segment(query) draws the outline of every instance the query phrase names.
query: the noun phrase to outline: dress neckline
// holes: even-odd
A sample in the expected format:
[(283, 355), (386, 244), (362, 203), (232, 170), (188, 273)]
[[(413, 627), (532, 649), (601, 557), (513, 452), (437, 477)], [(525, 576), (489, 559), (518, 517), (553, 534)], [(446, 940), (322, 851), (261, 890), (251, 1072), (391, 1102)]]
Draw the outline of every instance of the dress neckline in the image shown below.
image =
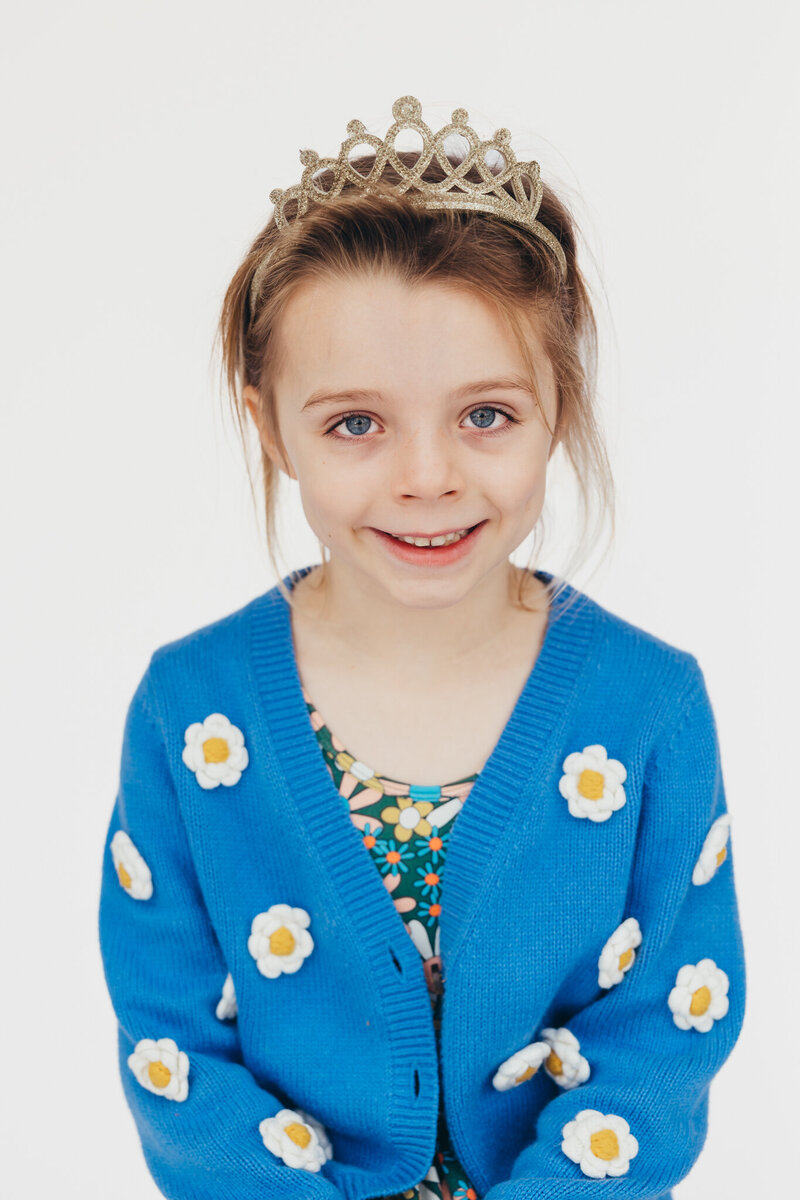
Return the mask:
[(312, 727), (319, 745), (321, 730), (326, 729), (332, 741), (335, 736), (343, 753), (373, 773), (375, 777), (387, 783), (409, 788), (409, 794), (435, 793), (446, 793), (450, 790), (460, 787), (477, 779), (480, 771), (442, 783), (412, 784), (407, 780), (379, 770), (372, 765), (359, 758), (335, 734), (301, 681), (301, 686), (306, 702), (323, 722), (318, 728)]

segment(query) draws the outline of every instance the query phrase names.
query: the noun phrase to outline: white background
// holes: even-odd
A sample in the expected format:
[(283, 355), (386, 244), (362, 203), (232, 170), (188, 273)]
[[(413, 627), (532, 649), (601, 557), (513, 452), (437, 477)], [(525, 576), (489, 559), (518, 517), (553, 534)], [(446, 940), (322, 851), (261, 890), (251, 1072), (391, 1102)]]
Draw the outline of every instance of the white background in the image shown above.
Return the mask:
[[(242, 253), (270, 214), (269, 190), (299, 181), (301, 145), (335, 155), (353, 116), (383, 135), (397, 96), (414, 93), (435, 130), (461, 105), (483, 137), (507, 125), (518, 157), (539, 157), (544, 178), (562, 185), (583, 227), (601, 322), (601, 411), (619, 495), (616, 546), (597, 572), (570, 580), (616, 613), (697, 656), (706, 676), (720, 737), (748, 969), (747, 1016), (737, 1047), (712, 1084), (709, 1137), (694, 1170), (675, 1190), (681, 1200), (785, 1194), (795, 1164), (798, 976), (795, 910), (798, 851), (796, 566), (798, 397), (796, 360), (798, 272), (796, 29), (793, 4), (587, 2), (437, 5), (203, 3), (89, 3), (16, 5), (2, 37), (4, 399), (2, 404), (4, 777), (3, 784), (3, 1179), (9, 1195), (128, 1200), (156, 1196), (117, 1075), (114, 1017), (104, 983), (95, 927), (102, 849), (116, 790), (124, 713), (152, 649), (244, 604), (274, 583), (248, 490), (242, 452), (209, 356), (223, 293)], [(285, 569), (319, 560), (292, 483), (285, 492)], [(559, 570), (555, 552), (540, 565)]]

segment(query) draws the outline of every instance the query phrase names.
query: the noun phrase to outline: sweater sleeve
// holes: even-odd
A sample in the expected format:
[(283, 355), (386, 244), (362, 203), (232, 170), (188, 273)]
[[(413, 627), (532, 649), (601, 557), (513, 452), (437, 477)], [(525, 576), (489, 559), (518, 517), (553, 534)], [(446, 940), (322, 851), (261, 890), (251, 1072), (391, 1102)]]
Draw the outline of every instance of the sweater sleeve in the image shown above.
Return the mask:
[(565, 1084), (540, 1112), (534, 1138), (514, 1159), (510, 1178), (491, 1187), (483, 1200), (587, 1200), (609, 1187), (616, 1200), (657, 1200), (689, 1173), (701, 1151), (707, 1132), (710, 1084), (738, 1040), (745, 1007), (745, 964), (728, 836), (729, 826), (716, 727), (702, 671), (691, 655), (691, 677), (677, 719), (646, 760), (635, 857), (619, 937), (598, 948), (598, 997), (570, 1019), (564, 1030), (548, 1030), (545, 1039), (573, 1068), (560, 1073)]
[(118, 1054), (124, 1094), (136, 1124), (147, 1166), (161, 1193), (174, 1200), (249, 1200), (259, 1195), (276, 1200), (307, 1200), (340, 1197), (341, 1192), (315, 1168), (286, 1162), (303, 1144), (303, 1162), (324, 1162), (325, 1150), (313, 1127), (295, 1123), (286, 1134), (281, 1119), (260, 1130), (261, 1123), (282, 1111), (280, 1100), (262, 1087), (243, 1062), (236, 1022), (222, 994), (228, 972), (196, 876), (153, 696), (152, 659), (130, 703), (124, 727), (119, 787), (106, 838), (99, 905), (99, 935), (105, 978), (118, 1023)]

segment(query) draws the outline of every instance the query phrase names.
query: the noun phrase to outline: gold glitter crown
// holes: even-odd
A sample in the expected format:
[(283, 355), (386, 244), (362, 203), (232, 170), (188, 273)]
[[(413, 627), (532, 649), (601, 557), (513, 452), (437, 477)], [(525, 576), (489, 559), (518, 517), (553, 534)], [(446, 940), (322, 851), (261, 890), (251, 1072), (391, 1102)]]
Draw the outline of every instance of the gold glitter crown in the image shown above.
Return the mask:
[[(511, 148), (509, 130), (501, 127), (490, 140), (481, 140), (468, 123), (468, 112), (461, 107), (452, 111), (452, 121), (434, 134), (421, 118), (421, 104), (415, 96), (405, 95), (396, 100), (391, 108), (395, 121), (383, 140), (369, 133), (359, 119), (350, 120), (347, 127), (349, 137), (342, 143), (338, 157), (321, 159), (313, 149), (300, 149), (299, 156), (304, 168), (300, 183), (285, 190), (276, 187), (269, 195), (279, 229), (302, 217), (311, 203), (325, 203), (336, 198), (348, 182), (365, 193), (386, 193), (388, 187), (396, 193), (410, 193), (412, 202), (424, 208), (472, 210), (494, 214), (533, 232), (553, 250), (559, 262), (563, 278), (568, 273), (564, 250), (553, 233), (536, 219), (543, 193), (538, 162), (518, 162)], [(423, 147), (413, 167), (406, 166), (395, 151), (395, 140), (403, 129), (413, 129), (422, 137)], [(375, 148), (375, 161), (367, 177), (356, 170), (348, 157), (352, 147), (366, 144)], [(464, 137), (471, 149), (455, 167), (445, 152), (445, 140), (454, 134)], [(270, 249), (253, 276), (250, 292), (251, 312), (274, 246)], [(439, 182), (427, 182), (420, 177), (435, 155), (446, 176)], [(400, 178), (400, 182), (388, 185), (380, 179), (389, 160)], [(320, 188), (315, 177), (327, 171), (334, 175), (329, 189)], [(489, 155), (502, 157), (504, 168), (496, 172), (486, 163)], [(472, 166), (479, 172), (481, 182), (470, 182), (464, 178)], [(288, 202), (297, 200), (295, 217), (287, 218), (285, 211)], [(510, 180), (514, 198), (502, 186)], [(530, 185), (529, 194), (522, 181), (527, 177)]]

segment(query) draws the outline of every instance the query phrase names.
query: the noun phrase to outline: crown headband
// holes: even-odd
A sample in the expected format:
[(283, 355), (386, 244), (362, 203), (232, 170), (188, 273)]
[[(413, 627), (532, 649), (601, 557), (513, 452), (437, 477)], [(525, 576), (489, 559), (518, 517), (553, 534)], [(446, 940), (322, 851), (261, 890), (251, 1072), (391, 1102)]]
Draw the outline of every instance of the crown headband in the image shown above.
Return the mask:
[[(402, 180), (390, 188), (400, 194), (411, 193), (412, 202), (423, 208), (472, 210), (494, 214), (533, 232), (551, 248), (559, 262), (563, 278), (568, 274), (565, 253), (556, 236), (536, 219), (543, 193), (538, 162), (518, 162), (510, 146), (510, 130), (503, 128), (496, 130), (493, 139), (482, 141), (468, 123), (468, 112), (461, 107), (452, 112), (452, 122), (433, 134), (421, 117), (421, 104), (417, 98), (408, 94), (396, 100), (391, 108), (395, 121), (383, 140), (369, 133), (359, 119), (348, 122), (348, 137), (342, 144), (337, 158), (321, 159), (313, 149), (301, 149), (298, 156), (305, 167), (299, 184), (284, 190), (276, 188), (269, 193), (279, 229), (302, 217), (311, 203), (323, 203), (335, 199), (348, 181), (368, 195), (377, 191), (372, 181), (380, 181), (386, 161), (390, 161)], [(401, 129), (413, 129), (422, 137), (423, 147), (413, 168), (407, 167), (397, 155), (394, 143)], [(375, 149), (375, 161), (367, 177), (355, 170), (348, 156), (351, 148), (366, 143)], [(465, 137), (471, 150), (455, 168), (447, 157), (443, 144), (452, 133)], [(254, 312), (257, 295), (274, 248), (271, 247), (253, 275), (250, 291), (250, 310)], [(420, 177), (435, 154), (446, 178), (438, 182), (425, 181)], [(329, 168), (334, 176), (330, 189), (320, 189), (314, 177)], [(495, 174), (485, 160), (492, 151), (502, 157), (505, 169)], [(473, 165), (482, 177), (478, 184), (463, 178)], [(297, 201), (296, 216), (287, 219), (285, 207), (292, 199)], [(516, 199), (511, 197), (502, 185), (511, 180)], [(530, 181), (530, 196), (525, 192), (523, 177)]]

